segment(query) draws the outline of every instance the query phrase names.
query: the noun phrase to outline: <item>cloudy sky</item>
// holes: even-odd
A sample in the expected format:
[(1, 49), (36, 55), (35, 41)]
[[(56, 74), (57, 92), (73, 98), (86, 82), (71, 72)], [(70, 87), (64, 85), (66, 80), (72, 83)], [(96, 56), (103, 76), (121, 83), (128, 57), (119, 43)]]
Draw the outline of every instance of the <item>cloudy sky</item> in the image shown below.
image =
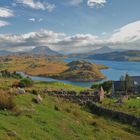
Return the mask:
[(0, 50), (22, 51), (26, 51), (31, 49), (37, 46), (48, 46), (52, 49), (64, 53), (73, 53), (86, 52), (106, 46), (114, 48), (135, 49), (140, 49), (140, 0), (0, 0)]

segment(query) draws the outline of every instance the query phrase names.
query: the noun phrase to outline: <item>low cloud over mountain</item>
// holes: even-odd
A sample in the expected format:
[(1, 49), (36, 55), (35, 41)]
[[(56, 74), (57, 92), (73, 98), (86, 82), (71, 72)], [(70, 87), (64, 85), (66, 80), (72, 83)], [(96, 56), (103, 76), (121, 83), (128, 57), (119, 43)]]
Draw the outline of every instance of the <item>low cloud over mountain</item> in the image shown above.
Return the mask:
[(111, 36), (104, 39), (100, 36), (95, 35), (91, 34), (82, 34), (68, 35), (64, 33), (51, 31), (49, 30), (43, 29), (37, 32), (32, 32), (24, 34), (19, 35), (9, 34), (1, 34), (0, 37), (0, 49), (3, 50), (7, 50), (20, 51), (24, 51), (29, 50), (36, 46), (48, 46), (53, 50), (64, 53), (68, 53), (87, 52), (100, 48), (104, 46), (111, 46), (111, 48), (116, 48), (121, 49), (119, 48), (128, 49), (139, 49), (140, 43), (140, 21), (136, 21), (136, 22), (131, 23), (124, 26), (112, 32)]

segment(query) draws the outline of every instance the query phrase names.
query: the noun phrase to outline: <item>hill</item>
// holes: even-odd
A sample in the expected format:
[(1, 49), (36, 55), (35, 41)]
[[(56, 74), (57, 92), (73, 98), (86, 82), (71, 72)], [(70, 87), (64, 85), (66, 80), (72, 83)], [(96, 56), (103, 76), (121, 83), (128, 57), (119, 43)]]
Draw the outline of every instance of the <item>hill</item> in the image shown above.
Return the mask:
[(129, 51), (118, 52), (114, 52), (101, 54), (97, 54), (88, 56), (87, 58), (90, 59), (104, 60), (108, 60), (121, 61), (140, 61), (140, 50), (127, 50)]
[(114, 52), (116, 50), (114, 49), (113, 49), (107, 46), (105, 46), (99, 49), (97, 49), (91, 52), (91, 55), (93, 53), (94, 54), (98, 54), (107, 53)]
[(12, 52), (5, 50), (0, 50), (0, 55), (5, 55), (14, 54)]
[(94, 81), (104, 79), (105, 77), (100, 71), (100, 69), (106, 69), (107, 67), (103, 65), (101, 65), (93, 64), (87, 61), (83, 60), (76, 60), (78, 61), (73, 61), (67, 64), (68, 68), (69, 69), (67, 69), (63, 72), (56, 76), (53, 77), (60, 79), (64, 79), (72, 81), (83, 81), (85, 82), (90, 81)]
[[(6, 69), (10, 71), (20, 71), (30, 75), (37, 76), (51, 77), (57, 79), (65, 80), (78, 81), (94, 81), (104, 79), (105, 77), (100, 71), (100, 69), (106, 69), (107, 67), (103, 65), (93, 64), (87, 61), (80, 60), (71, 62), (72, 63), (66, 63), (58, 59), (57, 60), (52, 57), (48, 57), (39, 55), (38, 57), (35, 55), (10, 55), (12, 56), (7, 56), (3, 57), (2, 61), (0, 61), (0, 66), (4, 69)], [(6, 62), (4, 61), (7, 60)]]
[[(90, 113), (85, 110), (85, 108), (75, 103), (70, 102), (70, 101), (55, 97), (47, 95), (43, 95), (40, 91), (44, 91), (44, 88), (51, 86), (51, 83), (45, 82), (36, 82), (31, 89), (26, 88), (26, 94), (14, 94), (16, 89), (12, 89), (11, 86), (15, 79), (0, 79), (0, 89), (1, 93), (4, 92), (4, 94), (10, 93), (16, 104), (16, 109), (12, 110), (0, 110), (0, 139), (3, 140), (61, 140), (102, 140), (100, 139), (109, 140), (114, 140), (118, 139), (127, 140), (136, 140), (140, 139), (140, 135), (139, 131), (132, 127), (109, 119), (109, 118), (100, 117)], [(43, 98), (42, 103), (38, 104), (32, 101), (37, 96), (30, 91), (35, 90), (38, 94), (39, 92)], [(67, 85), (63, 85), (63, 88), (67, 88)], [(8, 84), (2, 84), (6, 82)], [(74, 91), (74, 86), (73, 89)]]
[(40, 47), (36, 47), (29, 52), (29, 53), (33, 54), (44, 55), (61, 55), (55, 51), (54, 51), (48, 47), (46, 46), (38, 46)]
[(114, 52), (118, 51), (116, 52), (122, 52), (125, 50), (121, 49), (113, 49), (107, 46), (105, 46), (103, 47), (98, 49), (85, 53), (71, 54), (68, 55), (68, 57), (73, 57), (86, 58), (93, 55), (97, 54), (101, 54)]

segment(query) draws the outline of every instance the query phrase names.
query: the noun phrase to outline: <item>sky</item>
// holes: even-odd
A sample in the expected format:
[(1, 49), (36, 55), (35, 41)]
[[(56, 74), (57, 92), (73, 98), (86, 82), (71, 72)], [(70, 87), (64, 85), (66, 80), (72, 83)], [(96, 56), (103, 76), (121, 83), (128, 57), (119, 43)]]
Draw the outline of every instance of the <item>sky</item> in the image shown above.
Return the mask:
[(124, 49), (140, 49), (140, 0), (0, 0), (0, 50), (23, 51), (27, 51), (35, 47), (43, 46), (47, 46), (54, 50), (58, 51), (62, 53), (79, 53), (88, 52), (106, 46), (117, 49), (123, 48)]

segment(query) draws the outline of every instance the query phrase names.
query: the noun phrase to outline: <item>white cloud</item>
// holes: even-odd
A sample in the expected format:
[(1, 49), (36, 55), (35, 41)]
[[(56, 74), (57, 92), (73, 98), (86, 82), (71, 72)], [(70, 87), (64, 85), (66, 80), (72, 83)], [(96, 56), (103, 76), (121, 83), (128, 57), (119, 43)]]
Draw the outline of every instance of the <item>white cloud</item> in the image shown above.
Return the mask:
[(104, 6), (104, 4), (108, 1), (104, 0), (87, 0), (87, 5), (91, 7), (98, 6), (96, 7), (100, 7)]
[(0, 17), (4, 17), (5, 18), (14, 16), (14, 12), (10, 9), (2, 7), (0, 7)]
[(32, 32), (25, 34), (18, 35), (10, 34), (0, 34), (0, 49), (13, 50), (13, 49), (16, 50), (20, 50), (20, 48), (27, 50), (28, 48), (32, 48), (36, 46), (41, 46), (43, 45), (50, 46), (55, 43), (60, 41), (63, 37), (64, 39), (65, 34), (63, 33), (59, 33), (48, 30), (41, 30), (37, 32)]
[(118, 43), (133, 42), (137, 41), (139, 40), (140, 42), (140, 20), (135, 22), (134, 22), (126, 25), (122, 27), (119, 29), (115, 30), (110, 39), (109, 38), (109, 42)]
[(103, 41), (98, 38), (100, 37), (90, 34), (78, 34), (71, 36), (67, 36), (55, 44), (52, 45), (56, 46), (53, 48), (60, 52), (65, 53), (73, 53), (86, 52), (99, 48), (99, 44), (103, 43), (101, 42)]
[(37, 21), (40, 22), (44, 20), (41, 18)]
[(37, 20), (34, 18), (30, 18), (29, 21), (35, 22)]
[(47, 2), (42, 2), (35, 0), (15, 0), (17, 4), (18, 3), (21, 4), (27, 7), (29, 7), (33, 9), (40, 10), (49, 10), (47, 11), (52, 12), (55, 7), (55, 5), (53, 4), (51, 4)]
[(8, 25), (11, 24), (5, 21), (0, 20), (0, 27), (3, 27)]
[(69, 2), (68, 3), (72, 5), (77, 5), (83, 2), (83, 0), (68, 0)]
[(40, 22), (44, 20), (42, 18), (36, 19), (38, 18), (29, 18), (28, 20), (32, 22)]
[(32, 48), (36, 46), (48, 46), (52, 49), (63, 53), (72, 53), (89, 52), (96, 49), (100, 48), (104, 46), (108, 46), (114, 48), (134, 49), (139, 49), (140, 43), (140, 21), (137, 21), (126, 25), (112, 33), (113, 34), (109, 37), (107, 36), (104, 40), (101, 35), (101, 37), (95, 35), (89, 34), (78, 34), (72, 35), (70, 36), (60, 32), (56, 32), (48, 30), (41, 30), (37, 32), (32, 32), (24, 34), (19, 35), (7, 34), (1, 34), (0, 37), (0, 49), (9, 49), (9, 50), (13, 49), (18, 51), (19, 50), (27, 50)]

